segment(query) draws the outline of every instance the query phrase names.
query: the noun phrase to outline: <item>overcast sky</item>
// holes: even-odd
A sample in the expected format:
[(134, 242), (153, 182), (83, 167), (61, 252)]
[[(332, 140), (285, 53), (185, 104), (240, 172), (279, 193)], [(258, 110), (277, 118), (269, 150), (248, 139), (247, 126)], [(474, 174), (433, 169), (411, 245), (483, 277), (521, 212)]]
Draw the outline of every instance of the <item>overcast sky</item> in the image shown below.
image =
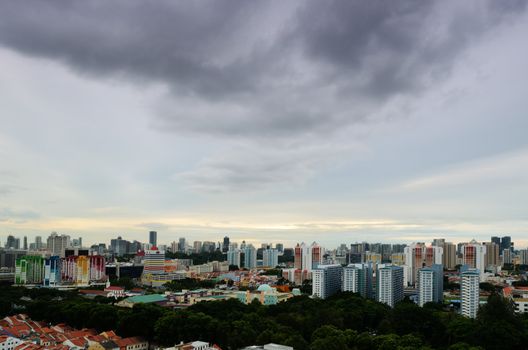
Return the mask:
[(444, 237), (451, 241), (488, 240), (491, 235), (511, 235), (517, 247), (528, 247), (528, 19), (526, 1), (158, 1), (14, 1), (0, 1), (0, 240), (3, 245), (7, 235), (47, 236), (51, 231), (82, 237), (86, 243), (107, 242), (115, 236), (146, 241), (149, 229), (157, 230), (161, 243), (179, 239), (219, 241), (226, 233), (235, 241), (292, 243), (317, 240), (327, 246), (358, 241), (409, 242)]

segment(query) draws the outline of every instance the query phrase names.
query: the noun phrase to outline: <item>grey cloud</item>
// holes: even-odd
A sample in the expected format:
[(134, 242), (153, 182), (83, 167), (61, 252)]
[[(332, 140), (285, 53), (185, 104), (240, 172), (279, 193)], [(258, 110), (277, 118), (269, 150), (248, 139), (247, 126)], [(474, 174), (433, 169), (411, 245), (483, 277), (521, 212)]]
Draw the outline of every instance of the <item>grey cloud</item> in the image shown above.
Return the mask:
[(140, 223), (135, 226), (149, 230), (164, 231), (169, 230), (171, 226), (163, 223), (157, 222), (143, 222), (145, 223)]
[(218, 135), (255, 137), (255, 135), (301, 137), (306, 134), (331, 131), (366, 119), (392, 97), (413, 94), (446, 76), (454, 62), (466, 48), (505, 18), (524, 9), (526, 1), (513, 1), (503, 5), (493, 1), (453, 1), (435, 2), (413, 1), (366, 1), (292, 2), (286, 5), (281, 2), (215, 1), (201, 2), (81, 1), (64, 3), (49, 1), (8, 1), (0, 3), (0, 43), (15, 50), (31, 55), (59, 60), (81, 73), (166, 84), (171, 91), (154, 124), (166, 130), (180, 133), (188, 131)]
[(5, 208), (0, 209), (0, 222), (11, 222), (22, 223), (32, 219), (36, 219), (40, 217), (39, 213), (29, 210), (16, 210), (9, 208), (5, 207)]
[(339, 157), (349, 150), (347, 147), (324, 145), (308, 148), (303, 147), (278, 149), (272, 148), (260, 148), (250, 145), (232, 149), (226, 150), (203, 161), (193, 170), (176, 174), (173, 180), (182, 182), (194, 190), (204, 192), (219, 193), (242, 192), (256, 192), (284, 186), (300, 186), (314, 175), (316, 171), (327, 165), (338, 162)]

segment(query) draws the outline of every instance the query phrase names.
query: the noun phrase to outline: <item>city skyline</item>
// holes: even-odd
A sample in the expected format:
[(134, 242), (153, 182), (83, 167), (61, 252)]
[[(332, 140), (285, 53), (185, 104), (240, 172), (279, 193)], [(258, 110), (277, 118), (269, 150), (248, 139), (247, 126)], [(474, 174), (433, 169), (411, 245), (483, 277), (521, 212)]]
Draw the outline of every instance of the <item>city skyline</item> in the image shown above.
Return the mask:
[[(416, 243), (434, 246), (440, 241), (440, 245), (445, 242), (456, 246), (463, 243), (468, 244), (476, 240), (455, 240), (451, 241), (439, 236), (427, 240), (419, 241), (413, 241), (397, 240), (388, 242), (372, 240), (354, 241), (343, 241), (337, 244), (326, 244), (320, 241), (303, 239), (301, 236), (299, 240), (290, 240), (286, 239), (274, 241), (244, 238), (240, 239), (233, 239), (233, 237), (224, 236), (226, 233), (220, 233), (217, 238), (207, 239), (194, 238), (188, 239), (188, 237), (182, 235), (165, 240), (158, 241), (155, 245), (162, 246), (166, 246), (169, 250), (174, 243), (177, 247), (183, 238), (186, 247), (193, 251), (195, 242), (213, 242), (221, 252), (227, 253), (224, 249), (222, 239), (226, 237), (230, 239), (230, 245), (234, 243), (237, 245), (243, 244), (252, 245), (256, 248), (260, 248), (264, 244), (270, 244), (275, 250), (277, 243), (284, 248), (293, 249), (297, 245), (303, 243), (307, 245), (314, 243), (320, 244), (324, 249), (340, 249), (343, 244), (349, 249), (351, 245), (367, 243), (371, 245), (384, 244), (388, 244), (392, 246), (401, 246), (414, 247)], [(28, 244), (35, 244), (37, 236), (41, 243), (53, 235), (68, 236), (71, 247), (79, 247), (89, 248), (90, 246), (102, 243), (106, 244), (120, 237), (123, 241), (136, 242), (153, 246), (150, 242), (151, 232), (160, 233), (156, 231), (148, 231), (143, 238), (138, 238), (132, 237), (122, 234), (111, 236), (106, 240), (96, 241), (85, 241), (81, 236), (58, 232), (52, 232), (46, 235), (42, 236), (37, 235), (30, 237), (26, 235), (22, 236), (10, 235), (5, 236), (0, 235), (0, 248), (3, 248), (10, 236), (18, 240), (22, 250), (23, 239), (27, 239)], [(494, 235), (478, 242), (493, 243), (494, 238), (499, 239), (497, 254), (502, 255), (501, 238), (505, 238), (512, 243), (512, 249), (519, 250), (523, 250), (528, 249), (528, 247), (517, 243), (522, 241), (508, 235), (500, 237)], [(83, 243), (79, 246), (79, 240)]]
[(296, 243), (316, 241), (328, 246), (357, 242), (428, 242), (441, 236), (449, 241), (487, 241), (490, 236), (511, 235), (519, 248), (527, 247), (528, 167), (527, 69), (528, 49), (524, 43), (528, 27), (526, 2), (454, 1), (424, 3), (332, 2), (325, 4), (297, 2), (256, 4), (238, 1), (208, 3), (162, 2), (147, 8), (134, 1), (113, 4), (75, 3), (70, 6), (44, 1), (31, 3), (9, 2), (0, 3), (0, 109), (0, 238), (46, 236), (54, 231), (91, 242), (108, 241), (108, 235), (144, 241), (149, 230), (158, 231), (158, 241), (168, 243), (183, 236), (191, 240), (219, 240), (226, 233), (235, 241)]

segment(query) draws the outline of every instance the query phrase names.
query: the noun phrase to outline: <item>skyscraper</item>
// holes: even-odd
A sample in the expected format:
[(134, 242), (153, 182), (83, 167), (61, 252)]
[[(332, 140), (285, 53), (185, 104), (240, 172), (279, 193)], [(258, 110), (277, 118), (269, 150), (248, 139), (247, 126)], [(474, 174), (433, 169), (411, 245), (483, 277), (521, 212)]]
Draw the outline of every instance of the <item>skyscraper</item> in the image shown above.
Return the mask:
[(234, 265), (240, 268), (241, 266), (241, 254), (240, 250), (236, 249), (232, 249), (234, 250), (228, 250), (227, 255), (227, 260), (229, 265)]
[(460, 290), (461, 300), (461, 315), (471, 318), (476, 318), (479, 305), (479, 287), (480, 277), (478, 271), (472, 269), (461, 274)]
[(432, 246), (426, 247), (424, 243), (414, 243), (404, 248), (406, 259), (406, 268), (408, 269), (408, 273), (409, 277), (408, 281), (410, 285), (415, 285), (417, 278), (418, 274), (418, 270), (423, 267), (429, 267), (435, 264), (442, 264), (443, 260), (443, 247), (437, 246)]
[(278, 257), (279, 253), (277, 249), (268, 248), (268, 249), (263, 250), (263, 266), (266, 267), (276, 267), (278, 264)]
[(6, 249), (16, 249), (16, 238), (14, 236), (10, 235), (7, 238), (5, 246)]
[(65, 249), (71, 246), (70, 240), (70, 236), (66, 235), (59, 235), (55, 232), (52, 232), (50, 236), (48, 237), (47, 242), (47, 249), (51, 254), (53, 256), (57, 256), (64, 257)]
[(178, 251), (184, 253), (186, 250), (186, 239), (184, 237), (180, 237), (179, 239), (178, 246)]
[(155, 231), (150, 231), (149, 234), (149, 244), (152, 246), (157, 246), (157, 232)]
[(502, 253), (505, 249), (511, 250), (512, 246), (511, 237), (509, 236), (503, 236), (501, 240), (501, 247), (500, 249)]
[(249, 243), (244, 249), (244, 267), (247, 269), (251, 269), (256, 268), (257, 264), (257, 252), (253, 245)]
[(324, 299), (340, 291), (342, 284), (342, 279), (343, 267), (337, 263), (332, 265), (320, 265), (313, 270), (313, 286), (312, 295)]
[(27, 236), (24, 236), (23, 239), (23, 248), (24, 250), (28, 250), (28, 243)]
[(464, 244), (462, 248), (463, 252), (463, 264), (468, 266), (469, 268), (478, 269), (482, 278), (485, 271), (486, 259), (486, 248), (484, 245), (480, 244), (473, 239), (470, 243)]
[(443, 269), (442, 265), (435, 264), (431, 267), (427, 267), (419, 269), (418, 274), (418, 300), (419, 306), (423, 306), (428, 302), (433, 302), (440, 303), (443, 298)]
[(404, 272), (402, 267), (390, 265), (380, 268), (377, 271), (376, 281), (377, 289), (376, 287), (377, 301), (384, 303), (392, 307), (404, 298), (403, 285), (403, 276)]
[(485, 266), (487, 267), (492, 266), (498, 266), (499, 262), (500, 252), (499, 253), (500, 246), (493, 242), (483, 242), (484, 247), (485, 245), (486, 253), (486, 262)]
[(228, 236), (225, 236), (223, 239), (222, 249), (221, 247), (222, 252), (227, 252), (229, 249), (230, 240)]
[(35, 239), (35, 246), (36, 250), (39, 250), (43, 248), (42, 239), (42, 237), (40, 236), (36, 236)]
[(194, 241), (193, 244), (193, 249), (195, 253), (200, 253), (202, 250), (202, 242), (200, 241)]

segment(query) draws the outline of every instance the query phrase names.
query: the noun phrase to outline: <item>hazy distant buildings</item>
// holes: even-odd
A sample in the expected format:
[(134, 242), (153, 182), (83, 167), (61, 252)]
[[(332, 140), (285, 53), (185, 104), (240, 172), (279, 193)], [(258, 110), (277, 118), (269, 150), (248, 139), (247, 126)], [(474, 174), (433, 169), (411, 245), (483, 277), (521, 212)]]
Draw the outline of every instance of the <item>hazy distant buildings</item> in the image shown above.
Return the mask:
[(222, 252), (227, 252), (229, 250), (230, 240), (228, 236), (226, 236), (223, 238), (222, 249), (221, 247)]
[(155, 231), (150, 231), (149, 234), (149, 244), (152, 246), (157, 246), (157, 232)]
[(252, 244), (246, 245), (243, 251), (244, 253), (244, 267), (247, 269), (252, 269), (257, 267), (257, 251)]
[(278, 260), (279, 252), (277, 249), (269, 248), (263, 250), (263, 266), (266, 267), (276, 267), (278, 264)]
[(234, 249), (232, 250), (228, 250), (227, 255), (227, 260), (229, 265), (233, 265), (239, 267), (240, 269), (241, 265), (241, 253), (239, 249)]
[(202, 242), (200, 241), (194, 241), (193, 244), (193, 250), (195, 253), (199, 253), (202, 252)]
[(52, 256), (57, 256), (64, 257), (65, 249), (71, 246), (70, 240), (70, 236), (66, 235), (58, 235), (56, 232), (52, 232), (50, 236), (48, 237), (47, 242), (47, 249)]

